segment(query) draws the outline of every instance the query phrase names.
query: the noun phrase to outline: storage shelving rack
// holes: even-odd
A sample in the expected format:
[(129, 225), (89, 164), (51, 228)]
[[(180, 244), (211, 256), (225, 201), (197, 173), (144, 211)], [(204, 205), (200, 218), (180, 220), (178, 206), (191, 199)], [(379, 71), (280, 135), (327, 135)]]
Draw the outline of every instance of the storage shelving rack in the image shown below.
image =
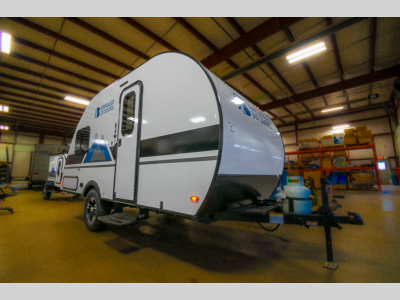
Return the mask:
[[(381, 183), (379, 170), (377, 166), (377, 160), (378, 160), (376, 152), (374, 135), (372, 135), (371, 140), (373, 140), (371, 144), (352, 146), (337, 147), (327, 148), (321, 148), (321, 141), (318, 142), (318, 148), (316, 149), (305, 150), (285, 152), (288, 161), (289, 155), (303, 154), (310, 153), (318, 153), (320, 162), (320, 168), (316, 169), (295, 169), (301, 171), (321, 171), (321, 177), (325, 177), (325, 171), (329, 172), (334, 171), (345, 171), (350, 170), (350, 174), (352, 170), (376, 170), (376, 176), (378, 188), (378, 191), (382, 191), (381, 187)], [(328, 157), (323, 157), (322, 153), (325, 152), (341, 151), (342, 150), (346, 151), (357, 150), (362, 149), (371, 149), (373, 153), (373, 159), (376, 167), (355, 167), (333, 168), (323, 168), (323, 159)], [(371, 159), (370, 157), (366, 159)], [(350, 162), (350, 159), (347, 160)]]

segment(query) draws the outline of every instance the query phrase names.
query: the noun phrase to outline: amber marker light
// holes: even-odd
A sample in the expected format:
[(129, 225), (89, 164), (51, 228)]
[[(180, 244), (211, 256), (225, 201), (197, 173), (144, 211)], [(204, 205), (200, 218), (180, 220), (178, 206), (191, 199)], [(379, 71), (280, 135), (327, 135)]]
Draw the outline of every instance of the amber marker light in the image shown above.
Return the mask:
[(198, 202), (199, 201), (199, 197), (195, 196), (193, 196), (190, 198), (192, 202)]
[(61, 186), (63, 186), (63, 183), (60, 183)]

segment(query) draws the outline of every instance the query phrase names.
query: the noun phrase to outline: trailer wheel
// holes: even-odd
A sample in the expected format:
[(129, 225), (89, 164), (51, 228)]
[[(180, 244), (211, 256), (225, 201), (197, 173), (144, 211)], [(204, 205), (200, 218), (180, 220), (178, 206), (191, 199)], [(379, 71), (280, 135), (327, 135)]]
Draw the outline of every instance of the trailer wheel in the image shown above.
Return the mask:
[(46, 189), (46, 183), (44, 183), (43, 186), (42, 192), (42, 196), (43, 200), (49, 200), (51, 196), (51, 192), (48, 192)]
[(105, 228), (107, 224), (101, 222), (98, 218), (100, 216), (107, 215), (111, 213), (112, 203), (107, 202), (105, 201), (101, 201), (95, 189), (91, 189), (87, 195), (85, 200), (84, 209), (84, 217), (86, 226), (89, 231), (96, 232), (101, 230)]

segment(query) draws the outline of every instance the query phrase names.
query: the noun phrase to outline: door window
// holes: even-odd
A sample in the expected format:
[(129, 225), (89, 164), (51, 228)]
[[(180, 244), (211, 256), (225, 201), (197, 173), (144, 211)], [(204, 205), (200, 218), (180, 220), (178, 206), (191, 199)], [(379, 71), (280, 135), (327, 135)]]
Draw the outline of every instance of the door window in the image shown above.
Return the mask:
[(130, 92), (125, 96), (123, 104), (123, 114), (122, 121), (121, 132), (123, 136), (127, 136), (132, 134), (134, 128), (135, 118), (134, 119), (135, 113), (135, 92)]

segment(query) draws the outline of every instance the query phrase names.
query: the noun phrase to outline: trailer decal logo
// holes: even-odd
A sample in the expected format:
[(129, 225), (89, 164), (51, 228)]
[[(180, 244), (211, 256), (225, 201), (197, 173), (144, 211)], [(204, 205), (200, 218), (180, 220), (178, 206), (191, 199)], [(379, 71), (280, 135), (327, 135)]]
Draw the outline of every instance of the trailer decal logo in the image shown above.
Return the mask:
[(237, 108), (240, 110), (246, 115), (251, 117), (262, 124), (271, 129), (273, 129), (271, 125), (270, 120), (269, 121), (266, 115), (265, 115), (257, 109), (252, 107), (251, 105), (246, 105), (243, 100), (240, 96), (234, 93), (232, 94), (236, 97), (237, 97), (243, 101), (243, 103)]
[(111, 161), (111, 157), (107, 148), (103, 135), (102, 134), (101, 139), (98, 139), (98, 136), (96, 132), (95, 137), (95, 138), (85, 158), (84, 163), (99, 162), (107, 161)]
[(111, 100), (111, 101), (101, 106), (96, 108), (95, 110), (95, 114), (94, 118), (98, 118), (103, 115), (111, 111), (113, 111), (114, 107), (114, 100)]

